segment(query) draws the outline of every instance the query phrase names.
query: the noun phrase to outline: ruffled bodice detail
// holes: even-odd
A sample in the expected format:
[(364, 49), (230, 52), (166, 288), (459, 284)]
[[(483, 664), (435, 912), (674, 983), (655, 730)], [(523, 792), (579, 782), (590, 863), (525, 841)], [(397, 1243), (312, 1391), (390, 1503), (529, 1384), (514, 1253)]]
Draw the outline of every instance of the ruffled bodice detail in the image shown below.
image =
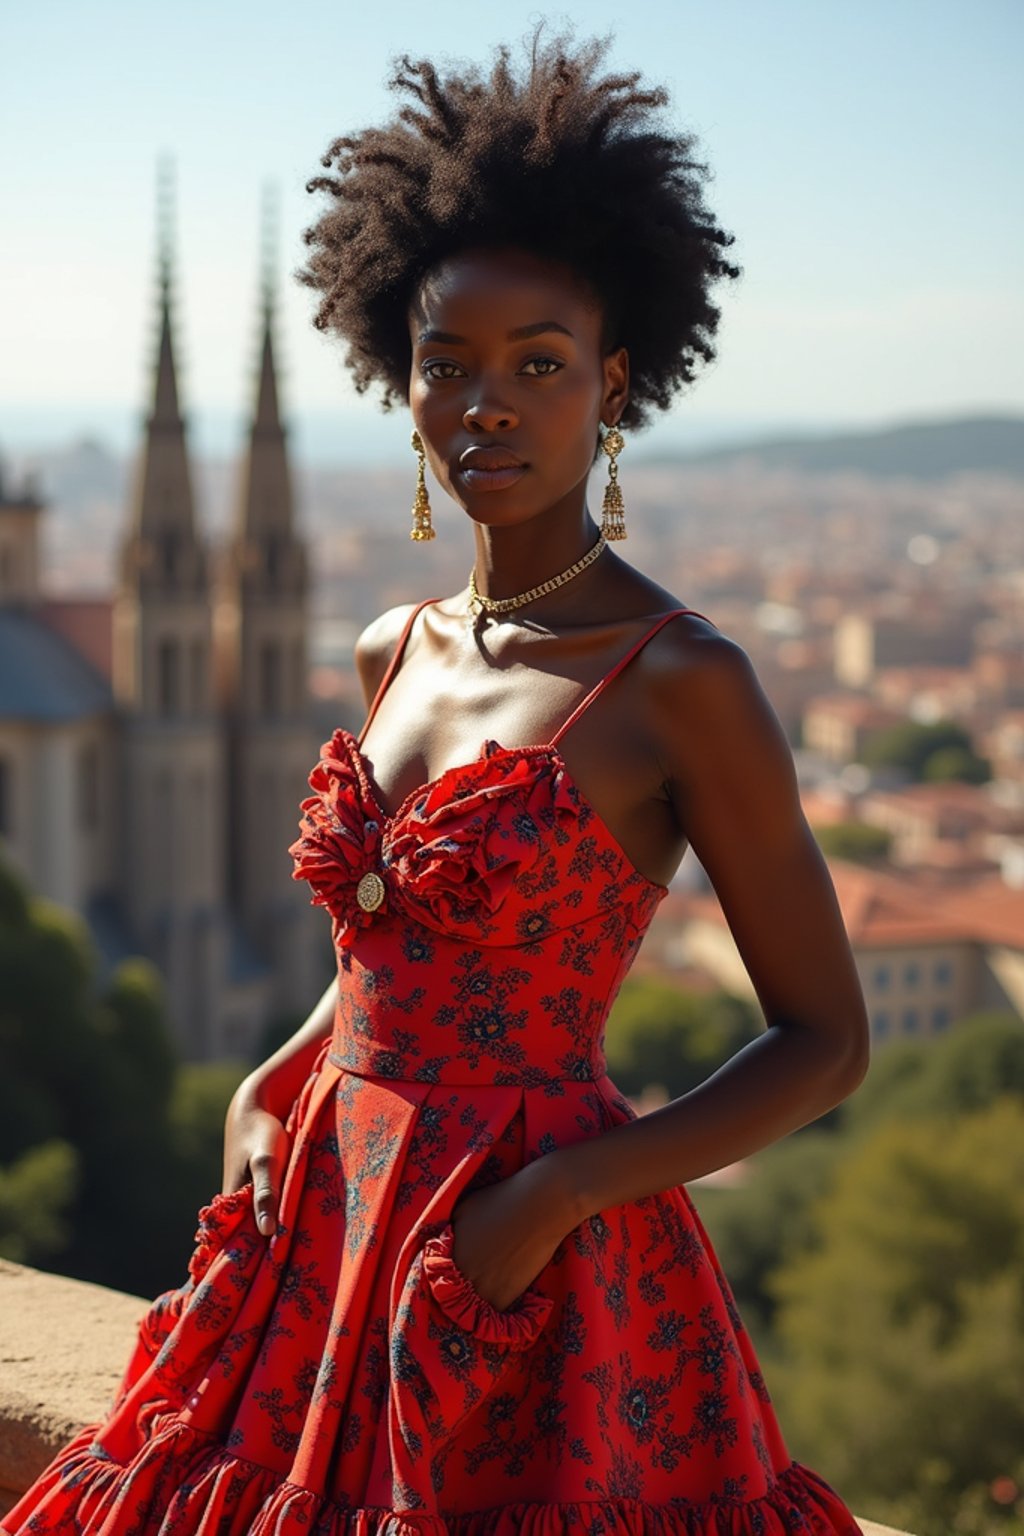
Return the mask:
[(313, 903), (329, 909), (340, 974), (331, 1060), (353, 1072), (410, 1080), (532, 1084), (595, 1080), (605, 1074), (603, 1035), (608, 1011), (665, 888), (640, 875), (578, 788), (554, 746), (507, 748), (488, 738), (475, 761), (450, 769), (409, 795), (393, 815), (386, 814), (354, 736), (340, 727), (323, 746), (308, 781), (313, 793), (301, 802), (300, 836), (291, 846), (294, 878), (309, 882)]
[[(474, 762), (451, 768), (407, 797), (393, 817), (383, 811), (354, 736), (338, 727), (324, 744), (308, 782), (313, 793), (301, 802), (300, 836), (292, 845), (293, 877), (310, 883), (313, 901), (331, 912), (335, 944), (352, 946), (360, 932), (399, 913), (445, 935), (497, 946), (531, 942), (626, 902), (640, 924), (646, 922), (665, 890), (636, 872), (571, 779), (555, 746), (507, 748), (488, 738)], [(591, 884), (561, 880), (568, 866), (591, 854), (603, 878)], [(360, 899), (361, 883), (376, 874), (383, 887), (374, 906)]]

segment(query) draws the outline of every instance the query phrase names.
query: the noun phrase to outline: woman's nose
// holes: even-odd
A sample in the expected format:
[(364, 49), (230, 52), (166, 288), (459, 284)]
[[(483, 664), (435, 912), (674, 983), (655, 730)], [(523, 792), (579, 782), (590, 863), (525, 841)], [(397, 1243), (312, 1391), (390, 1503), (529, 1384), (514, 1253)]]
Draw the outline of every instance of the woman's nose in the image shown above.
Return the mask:
[(484, 431), (508, 430), (517, 423), (516, 413), (507, 405), (480, 401), (466, 409), (463, 416), (463, 422), (466, 429)]

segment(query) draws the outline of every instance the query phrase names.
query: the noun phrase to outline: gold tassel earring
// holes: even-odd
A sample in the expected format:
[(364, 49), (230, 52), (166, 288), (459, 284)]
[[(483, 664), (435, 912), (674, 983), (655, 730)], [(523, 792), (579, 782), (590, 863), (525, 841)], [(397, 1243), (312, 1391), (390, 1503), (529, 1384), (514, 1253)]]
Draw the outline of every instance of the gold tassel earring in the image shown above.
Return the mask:
[(435, 531), (432, 524), (431, 511), (425, 479), (425, 450), (418, 430), (414, 429), (411, 434), (411, 444), (419, 457), (417, 483), (413, 508), (413, 526), (410, 532), (410, 538), (417, 541), (429, 540), (435, 538)]
[(617, 426), (611, 426), (602, 436), (602, 447), (609, 460), (609, 476), (603, 499), (601, 531), (607, 541), (621, 540), (627, 537), (624, 519), (624, 506), (621, 489), (618, 482), (618, 470), (616, 459), (625, 444), (622, 434)]

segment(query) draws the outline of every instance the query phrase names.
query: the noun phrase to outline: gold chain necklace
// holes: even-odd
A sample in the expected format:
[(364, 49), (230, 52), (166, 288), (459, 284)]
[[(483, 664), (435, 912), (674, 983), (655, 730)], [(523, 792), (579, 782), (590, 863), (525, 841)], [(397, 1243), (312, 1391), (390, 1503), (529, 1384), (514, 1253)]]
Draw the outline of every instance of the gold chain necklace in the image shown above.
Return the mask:
[(475, 565), (469, 577), (469, 611), (474, 614), (484, 613), (493, 614), (506, 613), (556, 589), (580, 573), (598, 557), (606, 543), (604, 534), (600, 532), (596, 543), (583, 557), (560, 574), (520, 594), (509, 598), (495, 599), (478, 593), (475, 577)]

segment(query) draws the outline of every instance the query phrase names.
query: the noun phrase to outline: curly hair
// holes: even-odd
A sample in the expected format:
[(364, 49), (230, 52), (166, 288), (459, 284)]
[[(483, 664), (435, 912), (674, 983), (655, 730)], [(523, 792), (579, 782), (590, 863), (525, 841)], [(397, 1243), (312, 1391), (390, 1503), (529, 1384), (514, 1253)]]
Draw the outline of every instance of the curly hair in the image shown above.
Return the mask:
[(348, 343), (344, 359), (358, 393), (379, 382), (384, 410), (408, 399), (411, 350), (407, 316), (421, 281), (445, 257), (468, 246), (515, 247), (567, 264), (602, 305), (602, 352), (625, 346), (630, 357), (630, 398), (620, 424), (640, 428), (716, 356), (713, 341), (721, 314), (709, 295), (715, 279), (742, 275), (721, 253), (735, 238), (717, 227), (701, 196), (708, 166), (692, 158), (695, 135), (662, 131), (654, 114), (670, 100), (665, 87), (644, 87), (640, 73), (596, 74), (612, 37), (590, 39), (574, 50), (563, 35), (541, 44), (542, 20), (534, 30), (525, 79), (514, 77), (507, 46), (498, 47), (487, 78), (472, 64), (441, 78), (432, 62), (403, 57), (388, 87), (415, 97), (383, 125), (334, 139), (320, 162), (335, 174), (314, 176), (305, 189), (330, 194), (331, 203), (302, 237), (312, 253), (294, 277), (322, 295), (313, 324)]

